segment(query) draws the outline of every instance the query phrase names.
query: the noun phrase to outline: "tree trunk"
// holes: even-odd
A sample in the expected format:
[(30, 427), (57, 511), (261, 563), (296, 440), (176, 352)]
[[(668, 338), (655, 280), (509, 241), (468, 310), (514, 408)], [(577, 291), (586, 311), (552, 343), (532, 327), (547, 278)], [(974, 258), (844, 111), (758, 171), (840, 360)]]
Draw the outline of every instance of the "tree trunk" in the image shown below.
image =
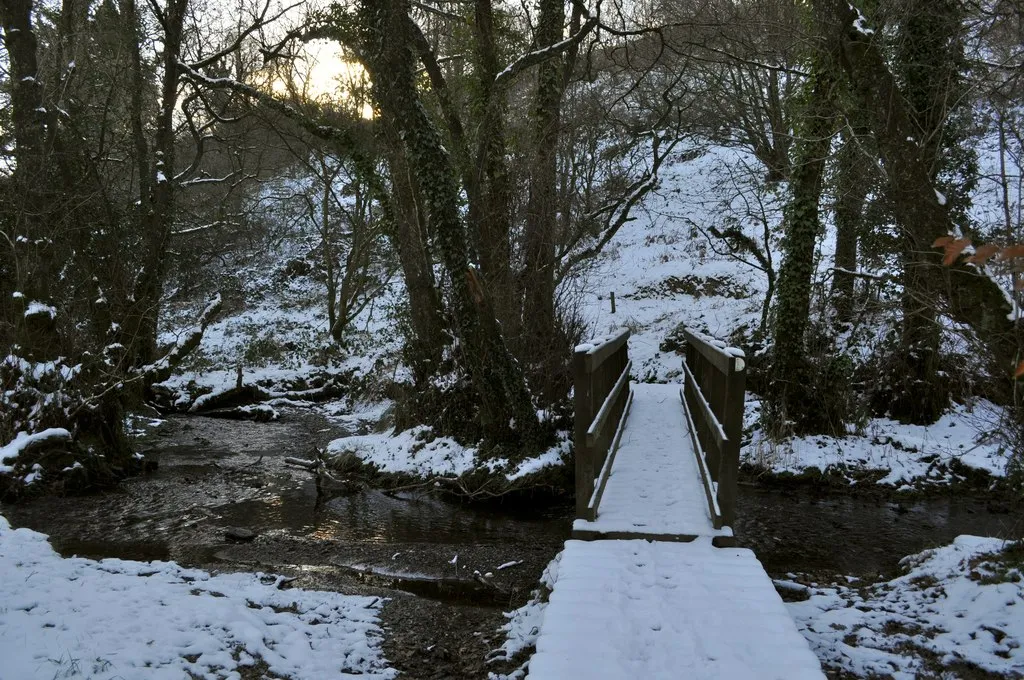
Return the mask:
[(415, 184), (399, 134), (391, 122), (382, 120), (379, 125), (391, 181), (393, 208), (393, 226), (392, 243), (396, 251), (407, 289), (412, 336), (407, 349), (408, 363), (412, 367), (415, 379), (418, 384), (434, 374), (439, 368), (444, 342), (444, 325), (441, 315), (441, 308)]
[(161, 91), (160, 109), (157, 116), (153, 160), (149, 182), (149, 210), (141, 216), (143, 232), (142, 270), (135, 284), (133, 309), (123, 327), (122, 344), (129, 348), (129, 356), (135, 365), (146, 365), (156, 359), (157, 339), (157, 325), (168, 261), (167, 252), (175, 217), (175, 117), (178, 108), (179, 70), (177, 63), (181, 48), (188, 0), (169, 0), (164, 10)]
[(501, 321), (505, 337), (514, 337), (518, 335), (520, 325), (514, 286), (512, 280), (510, 238), (512, 203), (512, 188), (506, 158), (504, 119), (505, 106), (500, 93), (495, 93), (493, 85), (499, 71), (499, 66), (491, 0), (474, 0), (474, 23), (479, 92), (478, 106), (480, 118), (475, 165), (468, 171), (474, 175), (475, 184), (480, 187), (478, 206), (470, 205), (470, 211), (475, 213), (470, 223), (476, 223), (478, 229), (477, 242), (483, 280), (491, 293), (497, 318)]
[(790, 184), (791, 196), (785, 212), (785, 256), (779, 271), (773, 344), (772, 379), (773, 402), (782, 417), (797, 422), (798, 428), (814, 427), (807, 421), (813, 419), (815, 401), (820, 397), (810, 393), (806, 361), (804, 338), (809, 320), (815, 244), (820, 231), (819, 205), (824, 169), (835, 130), (836, 98), (836, 72), (833, 55), (823, 51), (817, 58), (812, 71), (812, 86), (804, 117)]
[(901, 229), (903, 276), (901, 351), (900, 366), (892, 372), (898, 382), (893, 389), (890, 409), (892, 416), (903, 421), (918, 423), (933, 423), (948, 403), (948, 390), (939, 382), (938, 369), (940, 329), (936, 321), (937, 302), (934, 285), (939, 256), (931, 246), (936, 237), (953, 230), (948, 211), (941, 205), (933, 185), (927, 148), (916, 141), (920, 133), (908, 114), (904, 98), (879, 50), (867, 35), (857, 27), (858, 11), (841, 0), (818, 0), (818, 4), (827, 3), (837, 20), (835, 40), (842, 50), (843, 62), (855, 95), (872, 125), (888, 178), (888, 196)]
[[(15, 321), (13, 343), (20, 344), (28, 358), (53, 359), (60, 353), (61, 341), (52, 318), (24, 317), (25, 303), (36, 302), (52, 303), (51, 283), (54, 279), (51, 263), (54, 242), (61, 240), (59, 234), (54, 233), (52, 175), (46, 161), (46, 110), (37, 54), (37, 40), (32, 22), (33, 0), (0, 0), (0, 15), (9, 62), (12, 120), (15, 144), (15, 170), (13, 176), (13, 192), (15, 228), (8, 245), (12, 248), (11, 271), (4, 277), (12, 289), (0, 291), (4, 310), (10, 306), (11, 314), (3, 317)], [(14, 298), (15, 291), (22, 297)]]
[(851, 321), (854, 306), (855, 278), (854, 273), (857, 268), (858, 243), (863, 211), (869, 185), (866, 175), (862, 170), (864, 159), (860, 157), (858, 140), (853, 134), (847, 133), (837, 157), (836, 201), (835, 208), (836, 241), (832, 290), (831, 294), (837, 322), (844, 323)]
[(419, 99), (413, 67), (413, 37), (408, 29), (409, 0), (391, 0), (387, 2), (363, 2), (359, 11), (365, 27), (363, 53), (374, 87), (374, 96), (383, 116), (394, 122), (408, 151), (410, 166), (423, 195), (442, 258), (451, 278), (452, 304), (461, 351), (473, 385), (480, 398), (480, 414), (485, 435), (491, 443), (518, 443), (537, 434), (538, 422), (521, 369), (508, 352), (477, 269), (469, 264), (465, 230), (459, 210), (460, 197), (454, 168), (437, 132)]
[[(558, 366), (567, 363), (560, 353), (555, 312), (555, 256), (557, 221), (557, 154), (560, 129), (561, 102), (565, 84), (564, 66), (561, 58), (550, 58), (538, 66), (529, 190), (524, 237), (524, 261), (519, 283), (521, 293), (524, 347), (545, 348), (543, 353), (531, 353), (533, 357), (552, 358), (538, 365), (536, 372), (544, 376), (543, 389), (548, 400), (557, 398), (559, 389)], [(539, 0), (540, 11), (536, 32), (538, 49), (546, 48), (562, 39), (565, 20), (563, 0)]]

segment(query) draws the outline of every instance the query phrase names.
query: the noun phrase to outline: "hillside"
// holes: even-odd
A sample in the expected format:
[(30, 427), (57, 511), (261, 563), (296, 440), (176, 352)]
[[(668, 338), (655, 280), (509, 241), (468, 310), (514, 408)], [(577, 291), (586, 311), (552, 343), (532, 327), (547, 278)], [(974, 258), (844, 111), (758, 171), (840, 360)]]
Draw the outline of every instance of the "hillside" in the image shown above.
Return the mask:
[[(659, 185), (582, 275), (563, 285), (562, 299), (581, 316), (590, 334), (601, 334), (618, 327), (629, 327), (634, 381), (671, 382), (681, 378), (681, 357), (672, 333), (685, 324), (719, 338), (748, 342), (760, 325), (768, 279), (748, 254), (731, 255), (724, 241), (711, 235), (713, 228), (739, 227), (759, 244), (778, 231), (784, 186), (764, 187), (754, 158), (740, 150), (705, 144), (683, 150), (663, 171)], [(462, 475), (480, 466), (474, 442), (458, 442), (421, 426), (402, 433), (388, 429), (391, 385), (412, 379), (400, 356), (400, 336), (394, 332), (402, 291), (400, 278), (392, 280), (382, 296), (358, 316), (343, 348), (328, 340), (323, 289), (309, 260), (314, 236), (299, 229), (286, 235), (275, 255), (254, 254), (232, 279), (237, 289), (233, 308), (209, 328), (200, 348), (166, 385), (174, 390), (224, 390), (234, 387), (240, 363), (244, 381), (282, 392), (338, 380), (351, 387), (341, 399), (311, 406), (342, 423), (383, 432), (334, 441), (330, 450), (353, 452), (384, 471), (431, 475)], [(742, 457), (752, 469), (793, 476), (824, 476), (837, 483), (873, 482), (900, 489), (940, 486), (978, 476), (1004, 477), (1011, 449), (998, 432), (1003, 410), (980, 398), (967, 398), (930, 426), (909, 426), (884, 418), (868, 418), (842, 438), (826, 436), (792, 437), (777, 442), (760, 430), (760, 397), (748, 394)], [(835, 349), (867, 361), (886, 328), (884, 320), (868, 316), (854, 332), (844, 334)], [(490, 460), (483, 467), (514, 480), (547, 465), (567, 462), (567, 439), (535, 460), (511, 468)], [(197, 302), (177, 302), (165, 319), (161, 340), (171, 342), (188, 327), (174, 327), (194, 314)], [(818, 285), (824, 290), (829, 284), (834, 233), (830, 225), (817, 250)], [(992, 185), (980, 185), (977, 193), (978, 219), (991, 218)], [(973, 361), (953, 326), (946, 340), (950, 354), (963, 353), (963, 362)], [(782, 256), (777, 237), (770, 237), (766, 256), (776, 267)], [(758, 355), (761, 345), (747, 348), (749, 354)], [(612, 314), (610, 296), (615, 294), (616, 312)], [(280, 397), (270, 405), (289, 404)]]

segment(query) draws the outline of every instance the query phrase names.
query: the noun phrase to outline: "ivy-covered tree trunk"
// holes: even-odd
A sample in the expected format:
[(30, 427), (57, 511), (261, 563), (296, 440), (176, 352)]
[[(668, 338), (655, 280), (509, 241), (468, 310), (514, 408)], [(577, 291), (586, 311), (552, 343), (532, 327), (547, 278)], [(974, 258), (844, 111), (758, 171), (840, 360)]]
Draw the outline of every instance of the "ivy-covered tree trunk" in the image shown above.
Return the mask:
[[(963, 56), (960, 47), (961, 18), (958, 3), (952, 0), (913, 0), (906, 9), (906, 15), (900, 26), (897, 64), (903, 73), (903, 94), (915, 148), (906, 150), (914, 155), (927, 170), (929, 181), (935, 186), (941, 162), (942, 148), (949, 145), (947, 123), (951, 105), (958, 98), (959, 66)], [(933, 285), (939, 272), (935, 265), (934, 251), (929, 252), (937, 230), (926, 216), (910, 214), (909, 221), (901, 221), (903, 270), (901, 364), (895, 372), (903, 381), (893, 396), (889, 411), (898, 419), (918, 423), (929, 423), (937, 419), (948, 404), (948, 386), (940, 375), (940, 353), (941, 331), (938, 321), (939, 298)], [(902, 187), (891, 186), (892, 199), (897, 203), (912, 199)], [(944, 198), (945, 208), (949, 211), (948, 199)]]
[[(50, 97), (69, 96), (58, 91), (71, 82), (63, 63), (51, 76), (60, 83), (44, 84), (33, 17), (36, 8), (32, 0), (0, 0), (0, 16), (11, 81), (11, 110), (15, 145), (15, 169), (6, 186), (11, 193), (0, 212), (0, 220), (10, 220), (4, 231), (11, 235), (14, 275), (1, 277), (14, 290), (2, 290), (5, 320), (13, 320), (15, 354), (32, 362), (28, 371), (21, 362), (8, 362), (4, 368), (6, 384), (12, 388), (4, 417), (15, 430), (38, 431), (56, 427), (68, 430), (79, 443), (97, 443), (96, 451), (64, 442), (60, 444), (90, 468), (129, 468), (135, 461), (124, 437), (123, 385), (112, 369), (83, 321), (82, 281), (99, 268), (84, 255), (94, 233), (116, 226), (99, 208), (98, 176), (91, 174), (83, 137), (73, 125), (81, 123)], [(73, 32), (82, 30), (83, 6), (69, 2), (53, 20), (58, 29), (51, 38), (65, 56), (75, 53)], [(69, 462), (52, 469), (45, 464), (46, 473), (59, 473)], [(58, 378), (64, 365), (79, 368)]]
[[(52, 293), (54, 245), (61, 238), (54, 230), (53, 212), (55, 201), (51, 190), (54, 174), (47, 160), (47, 112), (38, 61), (36, 34), (32, 22), (33, 0), (0, 0), (0, 22), (9, 63), (11, 116), (15, 143), (15, 168), (10, 184), (10, 201), (8, 215), (11, 221), (9, 242), (3, 244), (3, 249), (11, 248), (10, 259), (5, 258), (3, 278), (10, 289), (0, 291), (2, 309), (11, 311), (2, 318), (12, 320), (15, 331), (10, 344), (18, 343), (27, 356), (38, 359), (53, 359), (60, 353), (61, 345), (52, 314), (46, 311), (53, 301)], [(33, 301), (46, 306), (28, 307)]]
[(495, 90), (494, 84), (500, 70), (492, 4), (491, 0), (474, 0), (474, 30), (478, 87), (478, 137), (474, 167), (468, 169), (480, 189), (477, 204), (469, 207), (475, 214), (475, 223), (478, 233), (476, 238), (483, 278), (492, 296), (496, 314), (501, 323), (506, 337), (518, 335), (520, 323), (515, 287), (512, 280), (511, 247), (510, 238), (512, 215), (512, 183), (507, 165), (504, 117), (505, 107), (502, 93)]
[(441, 316), (441, 306), (436, 287), (417, 191), (400, 137), (392, 121), (381, 120), (378, 127), (385, 151), (391, 182), (391, 193), (393, 220), (391, 241), (397, 254), (407, 289), (412, 337), (408, 340), (407, 357), (417, 382), (424, 380), (439, 369), (444, 341), (444, 326)]
[[(566, 362), (557, 351), (559, 344), (555, 305), (555, 256), (557, 221), (557, 159), (562, 97), (565, 86), (564, 64), (562, 58), (549, 58), (538, 66), (530, 168), (529, 192), (524, 235), (524, 265), (520, 275), (523, 328), (523, 340), (528, 347), (545, 347), (553, 360), (547, 365), (539, 366), (539, 372), (544, 374), (544, 385), (548, 398), (555, 398), (558, 391), (568, 385), (558, 385), (558, 363), (564, 366)], [(542, 49), (550, 46), (562, 39), (565, 21), (563, 0), (540, 0), (537, 29), (537, 48)]]
[(841, 0), (818, 0), (818, 5), (827, 6), (837, 20), (835, 39), (843, 51), (843, 63), (855, 94), (875, 134), (888, 179), (888, 196), (901, 230), (903, 313), (899, 366), (891, 372), (896, 384), (890, 387), (890, 411), (894, 417), (910, 422), (923, 423), (934, 422), (948, 403), (948, 392), (940, 382), (938, 370), (940, 329), (936, 321), (937, 300), (933, 284), (938, 270), (938, 255), (932, 247), (934, 239), (950, 230), (950, 216), (934, 189), (927, 148), (919, 139), (921, 132), (909, 117), (905, 96), (896, 83), (871, 34), (862, 27), (864, 19), (857, 10)]
[(822, 47), (813, 67), (807, 101), (798, 133), (796, 157), (790, 180), (791, 197), (785, 211), (784, 259), (779, 271), (773, 342), (772, 371), (772, 405), (779, 417), (795, 422), (798, 429), (812, 426), (814, 404), (819, 397), (810, 393), (804, 339), (809, 319), (815, 244), (821, 229), (819, 210), (825, 164), (835, 131), (837, 74), (833, 56)]
[(835, 209), (836, 243), (834, 260), (833, 283), (831, 293), (837, 321), (850, 322), (854, 308), (855, 278), (854, 273), (857, 268), (858, 241), (863, 219), (863, 211), (869, 186), (863, 165), (866, 161), (860, 153), (858, 139), (848, 131), (836, 159), (836, 198)]
[(491, 307), (485, 287), (476, 267), (469, 263), (465, 229), (460, 213), (460, 197), (453, 164), (419, 98), (414, 70), (414, 45), (408, 22), (409, 0), (364, 0), (359, 10), (362, 39), (362, 53), (373, 83), (373, 94), (382, 115), (394, 121), (408, 152), (410, 168), (418, 183), (444, 264), (450, 276), (452, 307), (460, 349), (474, 387), (480, 398), (480, 414), (485, 435), (490, 442), (516, 444), (535, 435), (538, 430), (538, 420), (521, 370), (508, 351)]

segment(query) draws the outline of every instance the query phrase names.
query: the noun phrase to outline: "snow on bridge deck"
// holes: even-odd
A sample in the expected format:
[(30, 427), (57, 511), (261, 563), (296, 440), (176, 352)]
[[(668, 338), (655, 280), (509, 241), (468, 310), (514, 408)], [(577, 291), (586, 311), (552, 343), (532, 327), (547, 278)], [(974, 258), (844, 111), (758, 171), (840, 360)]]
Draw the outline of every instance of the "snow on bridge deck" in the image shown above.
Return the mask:
[(528, 680), (564, 680), (575, 677), (591, 680), (696, 680), (700, 679), (795, 680), (824, 678), (819, 662), (789, 616), (772, 583), (751, 550), (713, 547), (708, 537), (690, 543), (654, 542), (643, 540), (567, 541), (558, 569), (558, 574), (529, 668)]
[(731, 528), (714, 529), (702, 480), (679, 394), (680, 385), (633, 384), (633, 400), (595, 521), (577, 519), (573, 526), (573, 536), (580, 538), (650, 538), (688, 540), (698, 536), (732, 536)]
[(733, 536), (729, 528), (715, 530), (678, 385), (633, 385), (633, 400), (594, 521), (575, 520), (573, 536), (614, 540), (568, 541), (560, 559), (557, 576), (529, 667), (528, 680), (683, 680), (799, 680), (824, 678), (819, 662), (794, 624), (767, 574), (749, 549), (714, 547), (714, 541)]

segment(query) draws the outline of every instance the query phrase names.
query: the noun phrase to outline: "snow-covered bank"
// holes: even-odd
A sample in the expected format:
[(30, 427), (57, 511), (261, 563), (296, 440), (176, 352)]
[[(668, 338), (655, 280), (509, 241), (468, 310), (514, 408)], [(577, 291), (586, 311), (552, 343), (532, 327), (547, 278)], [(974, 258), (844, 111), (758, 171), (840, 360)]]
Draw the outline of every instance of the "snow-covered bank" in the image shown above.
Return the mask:
[[(772, 442), (762, 430), (754, 428), (752, 438), (741, 450), (742, 462), (778, 475), (799, 475), (812, 471), (847, 479), (852, 484), (865, 479), (900, 491), (947, 485), (962, 480), (965, 475), (979, 473), (994, 480), (1005, 477), (1012, 450), (998, 434), (1002, 410), (989, 402), (980, 400), (972, 406), (956, 404), (936, 422), (927, 426), (908, 425), (884, 418), (871, 419), (862, 433), (840, 438), (822, 435), (791, 438), (780, 443)], [(759, 401), (749, 400), (747, 405), (746, 424), (756, 426)]]
[(364, 463), (384, 473), (403, 473), (425, 478), (441, 476), (459, 476), (477, 469), (487, 468), (491, 473), (502, 474), (509, 483), (554, 466), (567, 463), (570, 444), (568, 434), (563, 432), (557, 444), (535, 456), (524, 460), (513, 466), (507, 459), (479, 460), (477, 447), (462, 445), (450, 437), (437, 437), (431, 427), (419, 426), (401, 432), (392, 431), (339, 438), (329, 444), (326, 451), (331, 455), (352, 454)]
[(64, 677), (148, 679), (193, 677), (211, 679), (239, 678), (242, 668), (263, 663), (274, 676), (294, 678), (395, 677), (380, 653), (381, 632), (377, 620), (380, 599), (282, 588), (281, 577), (245, 573), (214, 575), (170, 563), (62, 558), (51, 548), (45, 535), (26, 529), (12, 530), (6, 519), (0, 517), (0, 676), (19, 679)]
[[(561, 551), (546, 567), (540, 579), (541, 587), (534, 591), (530, 600), (523, 606), (504, 615), (509, 620), (499, 630), (505, 634), (505, 641), (501, 647), (492, 651), (487, 659), (489, 663), (497, 661), (513, 659), (524, 651), (534, 648), (540, 631), (548, 604), (548, 596), (558, 578), (558, 570), (562, 555)], [(521, 680), (525, 675), (528, 659), (521, 666), (509, 674), (488, 673), (488, 680)]]
[(942, 674), (942, 670), (962, 664), (1009, 677), (1024, 678), (1024, 579), (1024, 549), (1016, 544), (1002, 560), (995, 557), (1007, 544), (1000, 539), (960, 536), (953, 544), (905, 558), (902, 563), (908, 571), (899, 578), (862, 588), (845, 585), (814, 589), (809, 600), (788, 604), (789, 611), (823, 663), (861, 676), (913, 679), (927, 673), (929, 677), (960, 677)]
[[(516, 467), (501, 461), (485, 461), (474, 444), (437, 436), (425, 424), (389, 434), (365, 434), (387, 429), (394, 384), (410, 386), (409, 372), (401, 357), (401, 334), (396, 332), (404, 289), (397, 276), (350, 326), (344, 347), (328, 340), (325, 304), (326, 289), (316, 272), (316, 230), (289, 232), (283, 250), (255, 255), (230, 277), (237, 289), (225, 316), (210, 326), (200, 348), (164, 386), (183, 395), (180, 407), (234, 388), (241, 365), (243, 382), (276, 393), (329, 383), (350, 392), (336, 401), (307, 405), (360, 436), (332, 442), (332, 453), (349, 452), (383, 472), (431, 477), (457, 476), (481, 469), (514, 480), (568, 461), (567, 441)], [(663, 167), (658, 188), (634, 209), (633, 220), (619, 231), (597, 258), (563, 284), (563, 301), (580, 314), (591, 336), (625, 326), (631, 329), (630, 348), (635, 381), (679, 382), (682, 371), (675, 330), (683, 323), (726, 341), (736, 334), (747, 337), (760, 323), (769, 280), (761, 264), (744, 251), (732, 252), (714, 230), (736, 229), (747, 236), (776, 271), (781, 261), (779, 226), (786, 197), (785, 186), (765, 186), (760, 163), (747, 151), (697, 141), (680, 146), (681, 154)], [(986, 475), (1003, 478), (1011, 448), (994, 439), (978, 439), (998, 429), (999, 409), (981, 401), (973, 408), (957, 406), (933, 425), (921, 428), (875, 418), (848, 438), (804, 437), (774, 445), (757, 430), (756, 411), (749, 412), (746, 424), (755, 434), (742, 453), (747, 463), (781, 475), (822, 472), (834, 479), (903, 489), (954, 484), (967, 475), (976, 483)], [(846, 354), (860, 367), (872, 357), (892, 321), (869, 313), (861, 321), (860, 330), (837, 337), (836, 352)], [(828, 223), (816, 257), (815, 290), (829, 287), (836, 230)], [(181, 301), (164, 318), (162, 341), (173, 342), (196, 313)], [(961, 341), (944, 348), (954, 364), (973, 351)], [(609, 296), (615, 295), (616, 311), (612, 314)]]

